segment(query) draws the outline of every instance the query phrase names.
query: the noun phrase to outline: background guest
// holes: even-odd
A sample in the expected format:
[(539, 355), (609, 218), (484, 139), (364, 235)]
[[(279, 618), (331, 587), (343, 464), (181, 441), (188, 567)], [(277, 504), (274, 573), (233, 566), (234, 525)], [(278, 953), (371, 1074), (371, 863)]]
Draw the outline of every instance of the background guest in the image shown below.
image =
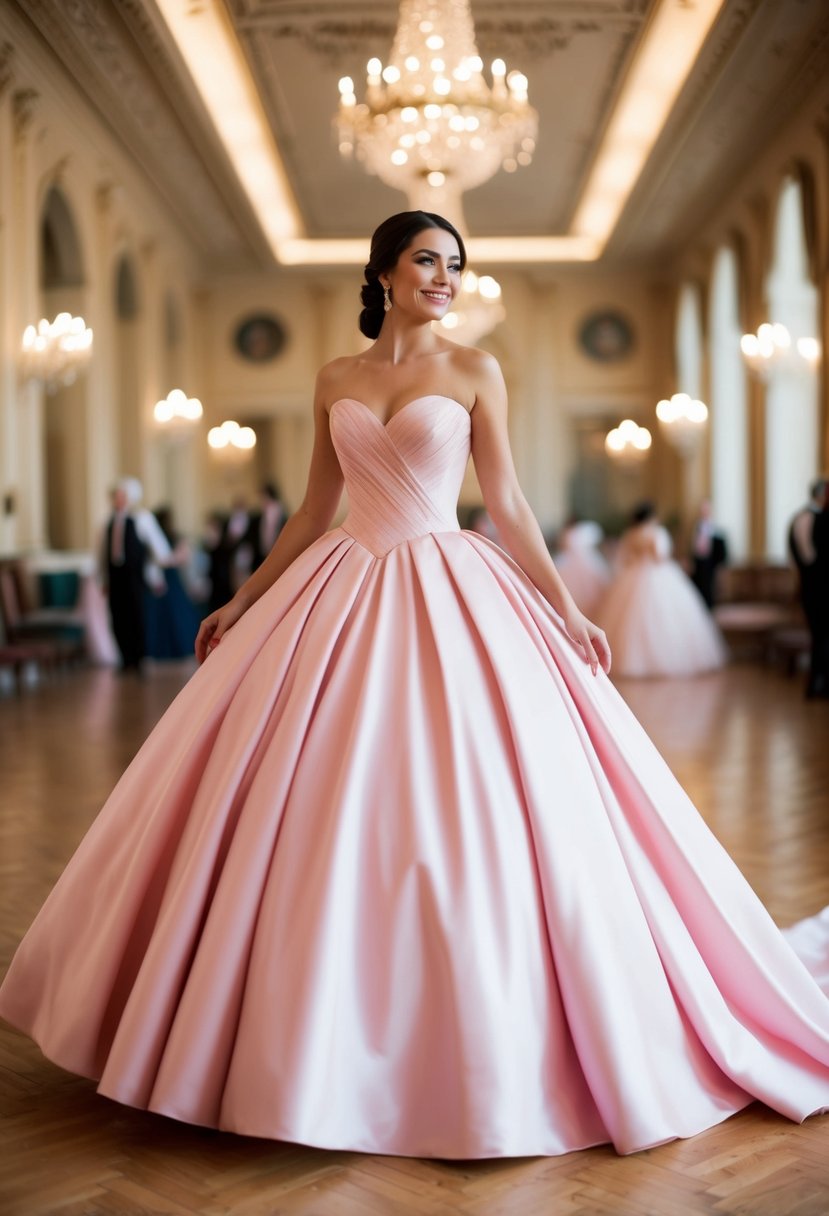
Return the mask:
[(253, 515), (250, 531), (250, 541), (252, 549), (252, 566), (255, 570), (261, 565), (271, 550), (284, 525), (287, 515), (278, 487), (272, 482), (267, 482), (260, 489), (260, 510)]
[(234, 593), (252, 572), (253, 564), (252, 519), (245, 497), (239, 495), (234, 499), (224, 532), (223, 542), (229, 556), (231, 584)]
[(191, 559), (191, 548), (176, 531), (171, 508), (164, 505), (156, 508), (154, 514), (171, 550), (169, 559), (162, 572), (166, 587), (165, 594), (157, 595), (145, 590), (145, 633), (146, 655), (156, 660), (182, 659), (194, 656), (195, 639), (200, 622), (200, 617), (185, 588), (180, 571)]
[(610, 567), (598, 548), (605, 537), (601, 526), (593, 521), (572, 517), (558, 535), (558, 550), (555, 555), (555, 564), (568, 589), (583, 612), (590, 616), (597, 611), (611, 581)]
[(724, 535), (714, 522), (711, 501), (706, 499), (700, 503), (698, 515), (693, 527), (691, 545), (691, 579), (699, 591), (709, 609), (713, 607), (716, 596), (716, 577), (718, 568), (728, 561), (727, 545)]
[(820, 477), (809, 486), (810, 501), (794, 516), (789, 529), (788, 548), (798, 571), (801, 602), (811, 637), (810, 665), (806, 688), (806, 698), (829, 696), (829, 594), (827, 590), (829, 555), (829, 537), (827, 533), (827, 497), (829, 493), (829, 480)]
[(618, 571), (600, 607), (598, 618), (606, 633), (614, 654), (614, 671), (623, 676), (654, 677), (692, 675), (722, 667), (727, 657), (727, 649), (720, 633), (697, 590), (677, 563), (671, 559), (672, 543), (668, 532), (657, 520), (654, 505), (644, 502), (634, 512), (630, 526), (622, 536), (617, 553)]
[(166, 593), (166, 584), (162, 569), (171, 560), (172, 550), (155, 517), (140, 505), (143, 491), (140, 482), (134, 478), (123, 478), (117, 483), (112, 498), (113, 510), (105, 529), (102, 563), (114, 633), (124, 671), (139, 671), (145, 654), (145, 585), (158, 596)]

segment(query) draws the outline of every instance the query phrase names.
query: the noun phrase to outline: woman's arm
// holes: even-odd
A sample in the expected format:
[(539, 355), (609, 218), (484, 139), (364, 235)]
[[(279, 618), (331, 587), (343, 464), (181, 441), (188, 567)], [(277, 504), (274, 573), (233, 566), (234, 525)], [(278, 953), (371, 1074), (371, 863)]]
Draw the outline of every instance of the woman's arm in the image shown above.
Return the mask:
[(507, 393), (497, 360), (482, 352), (477, 352), (476, 401), (471, 414), (473, 459), (486, 506), (508, 551), (523, 571), (562, 618), (569, 636), (581, 646), (594, 674), (600, 664), (607, 673), (610, 668), (610, 650), (604, 633), (580, 612), (554, 566), (538, 524), (520, 488), (511, 455), (507, 424)]
[(341, 497), (343, 478), (331, 438), (326, 404), (328, 399), (328, 374), (324, 368), (317, 378), (314, 404), (315, 438), (306, 491), (302, 503), (286, 522), (265, 561), (243, 584), (228, 603), (204, 619), (198, 633), (195, 648), (197, 660), (202, 663), (224, 634), (273, 584), (296, 558), (329, 528)]

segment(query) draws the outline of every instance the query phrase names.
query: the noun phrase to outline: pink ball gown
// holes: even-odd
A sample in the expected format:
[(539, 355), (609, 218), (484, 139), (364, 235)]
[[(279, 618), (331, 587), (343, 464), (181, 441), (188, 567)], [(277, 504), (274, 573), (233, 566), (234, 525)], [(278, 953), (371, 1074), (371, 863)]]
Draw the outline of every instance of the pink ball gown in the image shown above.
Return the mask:
[(671, 546), (670, 536), (665, 528), (649, 520), (630, 528), (621, 539), (617, 558), (618, 572), (595, 615), (606, 633), (613, 653), (614, 671), (619, 675), (634, 677), (690, 676), (722, 667), (728, 659), (727, 647), (701, 595), (676, 562), (670, 560)]
[[(342, 398), (331, 409), (331, 429), (352, 504), (347, 519), (307, 549), (228, 634), (179, 695), (129, 767), (21, 944), (0, 994), (0, 1011), (63, 1067), (98, 1080), (103, 1095), (196, 1124), (337, 1149), (443, 1158), (551, 1155), (610, 1141), (623, 1153), (707, 1129), (757, 1098), (796, 1121), (829, 1105), (829, 1001), (706, 826), (607, 677), (594, 678), (555, 614), (517, 567), (493, 543), (458, 528), (454, 509), (470, 447), (470, 416), (451, 398), (432, 394), (413, 400), (384, 426), (361, 402)], [(824, 939), (819, 922), (804, 951), (817, 971)]]

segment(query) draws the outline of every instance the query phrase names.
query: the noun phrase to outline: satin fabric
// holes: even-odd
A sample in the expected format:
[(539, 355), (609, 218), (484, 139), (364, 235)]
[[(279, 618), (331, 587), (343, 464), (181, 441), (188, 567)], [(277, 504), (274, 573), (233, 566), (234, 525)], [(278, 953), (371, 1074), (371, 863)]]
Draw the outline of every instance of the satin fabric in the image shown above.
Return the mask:
[(448, 1158), (551, 1154), (609, 1141), (625, 1153), (707, 1128), (757, 1098), (796, 1120), (829, 1105), (829, 1001), (704, 824), (607, 677), (593, 677), (554, 613), (515, 565), (493, 543), (458, 528), (454, 506), (469, 453), (470, 416), (451, 398), (427, 395), (410, 403), (385, 426), (360, 402), (342, 399), (331, 410), (331, 429), (352, 504), (346, 521), (308, 549), (227, 635), (173, 703), (121, 780), (19, 948), (0, 994), (0, 1011), (62, 1066), (95, 1079), (110, 1098), (199, 1124), (333, 1148)]

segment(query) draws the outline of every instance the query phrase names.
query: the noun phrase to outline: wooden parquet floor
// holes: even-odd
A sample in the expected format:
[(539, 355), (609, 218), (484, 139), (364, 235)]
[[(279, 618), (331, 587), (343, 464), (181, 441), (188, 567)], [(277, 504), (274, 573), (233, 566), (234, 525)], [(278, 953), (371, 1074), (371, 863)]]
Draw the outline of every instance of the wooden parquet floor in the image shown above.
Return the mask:
[[(758, 1104), (706, 1133), (623, 1159), (606, 1147), (549, 1159), (452, 1163), (336, 1153), (212, 1132), (120, 1106), (96, 1095), (93, 1083), (66, 1074), (47, 1062), (27, 1039), (0, 1024), (0, 1216), (571, 1216), (683, 1216), (700, 1213), (749, 1216), (826, 1216), (829, 1211), (829, 1115), (798, 1127)], [(740, 666), (696, 681), (625, 684), (622, 690), (714, 830), (734, 856), (778, 922), (785, 924), (829, 904), (829, 702), (806, 704), (796, 683), (775, 672)], [(157, 673), (141, 683), (90, 670), (71, 674), (18, 695), (0, 696), (0, 964), (4, 970), (14, 947), (116, 779), (184, 678), (181, 672)]]

